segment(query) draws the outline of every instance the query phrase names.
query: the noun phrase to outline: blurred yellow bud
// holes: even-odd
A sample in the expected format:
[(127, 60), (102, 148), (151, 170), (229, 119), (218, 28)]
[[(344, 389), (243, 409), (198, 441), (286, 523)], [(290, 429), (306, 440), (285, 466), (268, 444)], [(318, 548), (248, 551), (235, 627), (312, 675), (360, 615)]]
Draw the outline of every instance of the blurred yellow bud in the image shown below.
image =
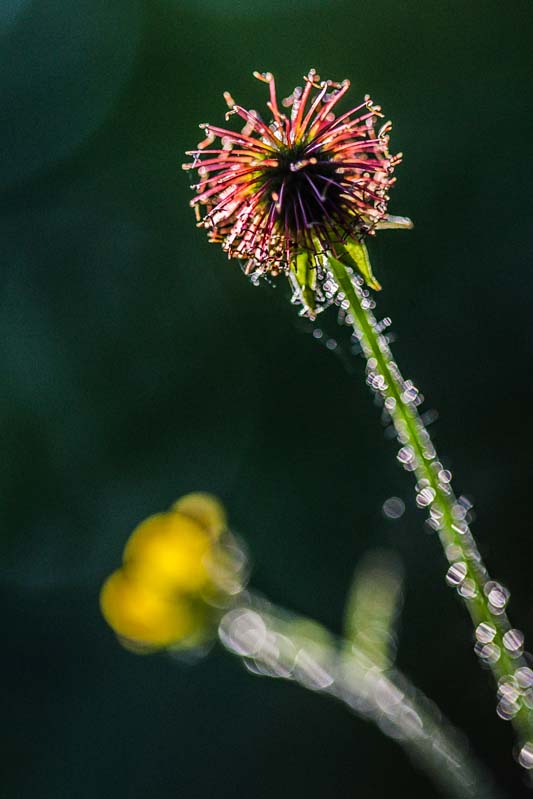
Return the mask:
[(201, 591), (209, 581), (208, 556), (212, 546), (212, 541), (208, 532), (190, 517), (179, 512), (175, 511), (153, 515), (145, 520), (135, 529), (126, 546), (124, 553), (124, 561), (136, 579), (167, 595), (175, 593), (193, 593)]
[(198, 626), (198, 613), (187, 600), (170, 599), (154, 591), (148, 586), (128, 575), (126, 571), (120, 569), (112, 574), (105, 582), (100, 595), (100, 606), (105, 619), (118, 636), (149, 647), (159, 648), (168, 646), (190, 636)]
[(122, 568), (110, 576), (102, 588), (100, 599), (102, 614), (127, 649), (140, 653), (168, 647), (195, 647), (212, 637), (224, 608), (243, 590), (247, 572), (246, 554), (228, 530), (224, 509), (215, 497), (204, 493), (187, 494), (176, 502), (170, 511), (156, 514), (143, 521), (133, 532), (125, 547)]
[(218, 538), (221, 533), (227, 528), (227, 520), (225, 510), (217, 498), (208, 493), (200, 492), (194, 492), (183, 496), (173, 504), (172, 509), (188, 516), (195, 520), (211, 534), (214, 538)]

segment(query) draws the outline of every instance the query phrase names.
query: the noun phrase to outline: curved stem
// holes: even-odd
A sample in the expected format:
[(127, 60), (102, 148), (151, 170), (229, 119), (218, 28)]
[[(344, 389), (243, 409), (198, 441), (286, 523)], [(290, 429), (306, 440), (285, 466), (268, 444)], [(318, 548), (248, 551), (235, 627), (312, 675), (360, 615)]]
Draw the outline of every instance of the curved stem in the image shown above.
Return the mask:
[(512, 721), (517, 733), (520, 747), (519, 762), (527, 768), (533, 767), (533, 673), (523, 657), (523, 637), (520, 631), (512, 628), (505, 611), (510, 592), (490, 578), (468, 526), (468, 504), (455, 496), (450, 483), (451, 475), (440, 462), (428, 432), (417, 410), (419, 402), (418, 393), (410, 381), (404, 380), (394, 360), (387, 339), (381, 334), (371, 309), (372, 302), (359, 277), (332, 256), (329, 261), (330, 272), (341, 293), (340, 300), (350, 315), (350, 320), (367, 362), (368, 383), (382, 400), (395, 428), (401, 447), (398, 458), (405, 468), (416, 475), (417, 504), (429, 510), (428, 524), (437, 531), (450, 567), (447, 574), (447, 581), (462, 597), (475, 627), (475, 651), (483, 662), (490, 666), (499, 687), (498, 716)]
[(453, 799), (495, 799), (500, 795), (490, 776), (474, 759), (463, 736), (443, 718), (435, 706), (395, 668), (382, 669), (361, 650), (345, 641), (336, 639), (317, 623), (282, 610), (251, 594), (240, 598), (242, 603), (226, 613), (219, 626), (219, 638), (228, 650), (241, 657), (249, 670), (256, 674), (293, 680), (306, 688), (328, 694), (338, 699), (359, 716), (376, 724), (382, 732), (402, 746), (421, 769)]

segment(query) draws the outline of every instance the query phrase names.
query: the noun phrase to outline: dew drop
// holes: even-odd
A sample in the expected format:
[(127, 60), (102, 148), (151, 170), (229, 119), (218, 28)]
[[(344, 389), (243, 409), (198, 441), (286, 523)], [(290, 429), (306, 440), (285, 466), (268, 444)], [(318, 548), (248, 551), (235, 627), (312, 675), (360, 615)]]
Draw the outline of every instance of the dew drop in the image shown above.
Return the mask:
[[(455, 561), (459, 559), (462, 553), (461, 548), (455, 544), (451, 544), (446, 547), (446, 557), (450, 562)], [(441, 514), (437, 517), (433, 514), (436, 509), (434, 505), (431, 510), (431, 515), (436, 521), (440, 518)]]
[(439, 482), (439, 487), (441, 492), (448, 496), (451, 496), (452, 492), (451, 486), (449, 484), (445, 483)]
[(492, 664), (497, 662), (501, 655), (500, 647), (492, 642), (483, 645), (478, 643), (474, 646), (474, 650), (481, 660), (488, 664)]
[(464, 495), (461, 495), (458, 500), (458, 503), (464, 507), (467, 511), (472, 509), (473, 507), (473, 503), (470, 498)]
[(506, 721), (510, 721), (517, 714), (520, 709), (520, 707), (518, 703), (510, 701), (505, 698), (498, 703), (496, 710), (497, 713), (500, 718)]
[(446, 576), (446, 581), (450, 586), (455, 587), (461, 585), (465, 578), (467, 573), (467, 566), (465, 562), (459, 560), (459, 562), (452, 564), (448, 570)]
[(294, 663), (294, 675), (296, 680), (304, 686), (312, 690), (323, 690), (333, 683), (333, 677), (311, 654), (302, 649), (297, 654)]
[(533, 671), (528, 667), (520, 667), (515, 671), (514, 675), (517, 682), (521, 689), (526, 689), (533, 686)]
[(402, 394), (402, 399), (404, 403), (408, 403), (413, 402), (417, 399), (418, 395), (418, 389), (411, 384), (409, 386), (409, 381), (406, 381), (406, 387)]
[(466, 599), (471, 599), (475, 598), (478, 592), (475, 584), (472, 579), (467, 578), (463, 582), (458, 588), (458, 591), (461, 596)]
[(426, 487), (419, 492), (416, 497), (416, 502), (417, 506), (422, 508), (427, 506), (431, 504), (434, 500), (436, 495), (434, 489)]
[(405, 446), (400, 449), (398, 453), (397, 458), (402, 464), (408, 464), (414, 460), (414, 453), (413, 449), (409, 446)]
[(466, 534), (468, 530), (468, 526), (463, 522), (457, 522), (454, 524), (452, 524), (452, 529), (460, 535), (464, 535)]
[(519, 753), (518, 757), (518, 761), (521, 766), (526, 769), (529, 770), (533, 769), (533, 742), (527, 741), (522, 747)]
[(483, 644), (490, 643), (494, 638), (496, 634), (496, 630), (495, 627), (487, 623), (480, 623), (476, 629), (475, 634), (477, 641)]
[(369, 376), (368, 381), (371, 387), (375, 391), (385, 391), (387, 387), (386, 381), (383, 375), (379, 373), (374, 373)]
[(503, 639), (503, 643), (505, 648), (508, 652), (515, 653), (521, 651), (523, 647), (524, 641), (524, 634), (520, 630), (516, 629), (511, 629), (504, 634)]
[(405, 504), (401, 498), (393, 496), (383, 502), (382, 511), (385, 517), (391, 519), (399, 519), (405, 513)]
[(228, 649), (242, 656), (250, 656), (260, 651), (267, 637), (267, 631), (265, 623), (259, 614), (245, 608), (238, 608), (226, 614), (221, 623), (219, 633), (222, 641)]
[[(443, 513), (441, 509), (438, 505), (435, 504), (431, 507), (429, 512), (431, 517), (437, 521), (441, 520), (443, 516)], [(455, 548), (459, 549), (458, 547)], [(451, 556), (450, 559), (452, 559)]]
[(504, 697), (511, 702), (517, 702), (520, 696), (520, 692), (513, 677), (505, 676), (498, 681), (498, 697)]
[(500, 584), (494, 581), (490, 581), (485, 585), (484, 590), (489, 602), (491, 612), (497, 615), (505, 609), (510, 597), (510, 592)]

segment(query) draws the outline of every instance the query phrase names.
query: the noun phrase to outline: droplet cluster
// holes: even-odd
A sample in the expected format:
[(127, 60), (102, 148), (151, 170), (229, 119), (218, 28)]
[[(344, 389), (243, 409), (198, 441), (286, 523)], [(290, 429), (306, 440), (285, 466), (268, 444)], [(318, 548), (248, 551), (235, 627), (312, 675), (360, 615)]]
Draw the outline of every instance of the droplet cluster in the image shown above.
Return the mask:
[(249, 594), (246, 603), (227, 611), (219, 625), (219, 637), (226, 648), (242, 658), (247, 669), (253, 674), (291, 680), (309, 689), (324, 692), (339, 699), (360, 716), (374, 722), (383, 733), (439, 767), (437, 771), (445, 775), (445, 782), (451, 778), (463, 797), (478, 797), (483, 776), (471, 769), (464, 755), (465, 743), (427, 699), (393, 668), (382, 669), (356, 645), (347, 648), (347, 642), (336, 641), (319, 625), (309, 620), (296, 617), (272, 606), (262, 598)]

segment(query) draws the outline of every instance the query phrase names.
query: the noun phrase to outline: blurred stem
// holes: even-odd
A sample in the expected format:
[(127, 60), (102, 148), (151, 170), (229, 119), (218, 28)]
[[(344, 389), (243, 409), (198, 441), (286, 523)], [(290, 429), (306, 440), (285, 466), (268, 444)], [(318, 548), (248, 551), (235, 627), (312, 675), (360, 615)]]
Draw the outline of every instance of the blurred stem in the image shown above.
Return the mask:
[[(417, 392), (409, 381), (404, 380), (394, 360), (387, 340), (381, 333), (371, 309), (371, 301), (359, 278), (354, 276), (350, 269), (331, 256), (329, 267), (348, 307), (353, 327), (367, 362), (368, 382), (382, 400), (391, 419), (402, 447), (398, 457), (407, 469), (414, 472), (417, 478), (417, 504), (428, 509), (430, 516), (429, 523), (438, 534), (450, 567), (447, 577), (448, 584), (456, 587), (465, 604), (475, 626), (476, 651), (484, 663), (490, 666), (501, 692), (498, 714), (513, 721), (521, 746), (533, 740), (533, 718), (530, 686), (526, 684), (530, 673), (522, 654), (521, 633), (512, 629), (504, 609), (509, 595), (503, 587), (492, 581), (482, 560), (465, 517), (465, 508), (455, 497), (449, 481), (451, 476), (443, 469), (426, 428), (417, 410)], [(516, 673), (521, 668), (527, 679), (517, 683)]]
[(383, 669), (362, 650), (346, 641), (334, 637), (318, 623), (289, 613), (252, 594), (240, 598), (242, 603), (226, 613), (219, 626), (219, 638), (228, 650), (241, 657), (249, 670), (255, 674), (292, 680), (309, 689), (330, 695), (341, 701), (355, 714), (376, 724), (381, 731), (404, 748), (416, 764), (452, 799), (495, 799), (501, 795), (495, 787), (489, 774), (474, 759), (463, 735), (442, 717), (438, 709), (395, 668)]

